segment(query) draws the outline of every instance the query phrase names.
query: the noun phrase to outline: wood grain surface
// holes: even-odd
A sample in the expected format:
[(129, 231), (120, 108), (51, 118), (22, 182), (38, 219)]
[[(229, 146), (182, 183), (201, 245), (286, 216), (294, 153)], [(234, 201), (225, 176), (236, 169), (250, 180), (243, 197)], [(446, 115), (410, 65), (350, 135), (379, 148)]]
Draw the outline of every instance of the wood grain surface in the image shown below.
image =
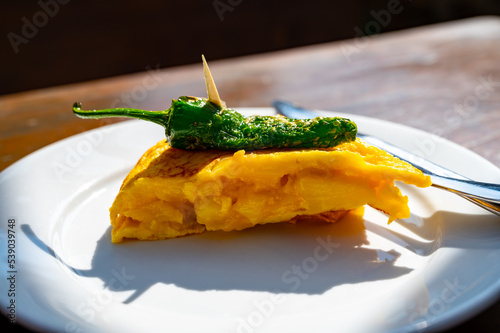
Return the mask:
[[(210, 62), (210, 55), (205, 54), (222, 98), (230, 107), (265, 107), (276, 99), (290, 100), (306, 107), (368, 116), (407, 125), (444, 137), (477, 153), (500, 168), (500, 19), (496, 17), (482, 17), (367, 37), (270, 53)], [(124, 106), (155, 110), (168, 108), (172, 99), (182, 95), (206, 96), (201, 64), (158, 70), (156, 64), (150, 64), (142, 73), (14, 94), (0, 97), (0, 171), (21, 158), (49, 144), (78, 133), (121, 120), (82, 120), (72, 115), (71, 108), (74, 101), (82, 102), (84, 108), (105, 108), (115, 106)], [(498, 303), (469, 325), (484, 331), (491, 325), (498, 325), (497, 314), (500, 308)]]
[[(210, 62), (210, 57), (206, 55), (222, 98), (232, 107), (267, 106), (276, 98), (291, 100), (307, 107), (369, 116), (415, 127), (451, 140), (477, 153), (500, 167), (500, 44), (500, 19), (493, 17), (483, 17), (355, 39), (252, 56)], [(107, 124), (112, 121), (86, 121), (76, 118), (71, 112), (72, 103), (80, 100), (85, 108), (103, 108), (117, 105), (149, 109), (164, 109), (169, 107), (171, 99), (183, 95), (206, 96), (201, 64), (159, 70), (154, 63), (136, 74), (8, 95), (0, 97), (0, 170), (33, 151), (76, 133)]]

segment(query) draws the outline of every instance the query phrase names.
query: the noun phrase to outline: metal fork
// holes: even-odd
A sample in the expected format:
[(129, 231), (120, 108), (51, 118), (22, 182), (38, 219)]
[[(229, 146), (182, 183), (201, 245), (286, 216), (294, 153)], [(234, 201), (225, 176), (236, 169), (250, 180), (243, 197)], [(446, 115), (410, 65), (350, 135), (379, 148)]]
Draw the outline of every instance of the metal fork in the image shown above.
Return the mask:
[[(380, 139), (363, 133), (358, 133), (357, 136), (369, 143), (390, 153), (394, 156), (409, 163), (431, 177), (432, 182), (432, 186), (452, 192), (489, 211), (490, 212), (500, 216), (500, 184), (495, 184), (475, 181), (461, 175), (420, 157)], [(290, 118), (303, 119), (311, 118), (315, 116), (313, 111), (307, 110), (288, 102), (280, 101), (274, 101), (273, 105), (279, 113)]]

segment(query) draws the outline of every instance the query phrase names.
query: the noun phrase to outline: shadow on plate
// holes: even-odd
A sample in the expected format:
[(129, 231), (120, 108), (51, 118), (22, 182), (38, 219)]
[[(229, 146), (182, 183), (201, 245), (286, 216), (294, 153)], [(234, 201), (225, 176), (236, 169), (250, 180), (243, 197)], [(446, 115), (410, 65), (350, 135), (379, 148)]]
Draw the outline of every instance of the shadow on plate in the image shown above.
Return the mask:
[(492, 214), (485, 214), (477, 215), (456, 213), (447, 211), (438, 211), (429, 218), (423, 218), (413, 215), (408, 219), (393, 222), (399, 224), (408, 230), (419, 238), (405, 235), (391, 230), (390, 226), (383, 227), (370, 222), (365, 222), (366, 229), (377, 234), (419, 255), (426, 256), (430, 255), (442, 247), (474, 250), (475, 249), (483, 249), (499, 250), (500, 238), (500, 218)]
[[(132, 241), (113, 245), (110, 240), (111, 227), (99, 238), (92, 260), (91, 269), (83, 270), (64, 264), (80, 276), (96, 277), (102, 280), (111, 291), (132, 290), (136, 291), (125, 302), (131, 302), (156, 283), (171, 284), (186, 289), (199, 291), (218, 290), (235, 290), (258, 291), (278, 293), (321, 294), (338, 285), (395, 278), (410, 272), (410, 268), (394, 266), (400, 254), (393, 250), (387, 252), (363, 247), (368, 244), (364, 221), (359, 211), (347, 216), (337, 224), (314, 223), (282, 224), (264, 225), (237, 232), (208, 232), (203, 234), (168, 240), (146, 242)], [(22, 230), (41, 249), (62, 261), (53, 250), (36, 236), (28, 225), (22, 225)]]

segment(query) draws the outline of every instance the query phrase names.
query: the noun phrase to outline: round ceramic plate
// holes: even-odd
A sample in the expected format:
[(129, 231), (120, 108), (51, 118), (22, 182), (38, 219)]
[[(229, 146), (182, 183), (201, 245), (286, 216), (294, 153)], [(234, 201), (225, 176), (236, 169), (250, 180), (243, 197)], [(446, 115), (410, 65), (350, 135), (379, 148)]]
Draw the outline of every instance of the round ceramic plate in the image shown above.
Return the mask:
[[(457, 324), (481, 310), (496, 299), (500, 289), (500, 219), (453, 194), (433, 188), (421, 189), (400, 184), (400, 188), (409, 198), (412, 217), (387, 225), (387, 216), (367, 207), (362, 218), (354, 216), (333, 225), (282, 224), (260, 226), (238, 232), (215, 232), (164, 241), (111, 244), (108, 211), (124, 178), (147, 149), (164, 137), (163, 129), (156, 125), (138, 121), (128, 121), (80, 134), (51, 145), (19, 161), (0, 174), (1, 267), (0, 302), (2, 311), (23, 325), (43, 331), (84, 332), (364, 332), (416, 331), (427, 328), (442, 329)], [(360, 131), (380, 137), (473, 179), (500, 183), (500, 171), (490, 163), (466, 149), (424, 132), (391, 123), (359, 116), (349, 115), (358, 125)], [(242, 109), (246, 114), (273, 114), (272, 108)]]

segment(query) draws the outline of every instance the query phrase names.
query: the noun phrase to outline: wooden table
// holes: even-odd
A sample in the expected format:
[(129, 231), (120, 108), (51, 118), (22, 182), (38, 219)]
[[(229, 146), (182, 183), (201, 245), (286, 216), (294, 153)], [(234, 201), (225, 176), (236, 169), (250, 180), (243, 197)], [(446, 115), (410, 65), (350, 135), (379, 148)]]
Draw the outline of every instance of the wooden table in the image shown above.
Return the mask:
[[(307, 107), (369, 116), (415, 127), (449, 139), (477, 153), (500, 168), (500, 19), (495, 17), (483, 17), (385, 34), (374, 37), (358, 37), (350, 40), (259, 55), (210, 62), (210, 55), (206, 55), (222, 98), (231, 106), (269, 106), (274, 99), (290, 100)], [(71, 135), (110, 123), (110, 121), (85, 121), (75, 117), (70, 110), (74, 101), (82, 101), (84, 108), (102, 108), (114, 106), (127, 106), (154, 110), (168, 108), (171, 99), (183, 95), (206, 96), (201, 63), (159, 70), (156, 64), (150, 64), (142, 73), (4, 96), (0, 98), (0, 170), (38, 149)], [(491, 332), (499, 326), (500, 301), (489, 310), (452, 331), (458, 332), (474, 330)]]

